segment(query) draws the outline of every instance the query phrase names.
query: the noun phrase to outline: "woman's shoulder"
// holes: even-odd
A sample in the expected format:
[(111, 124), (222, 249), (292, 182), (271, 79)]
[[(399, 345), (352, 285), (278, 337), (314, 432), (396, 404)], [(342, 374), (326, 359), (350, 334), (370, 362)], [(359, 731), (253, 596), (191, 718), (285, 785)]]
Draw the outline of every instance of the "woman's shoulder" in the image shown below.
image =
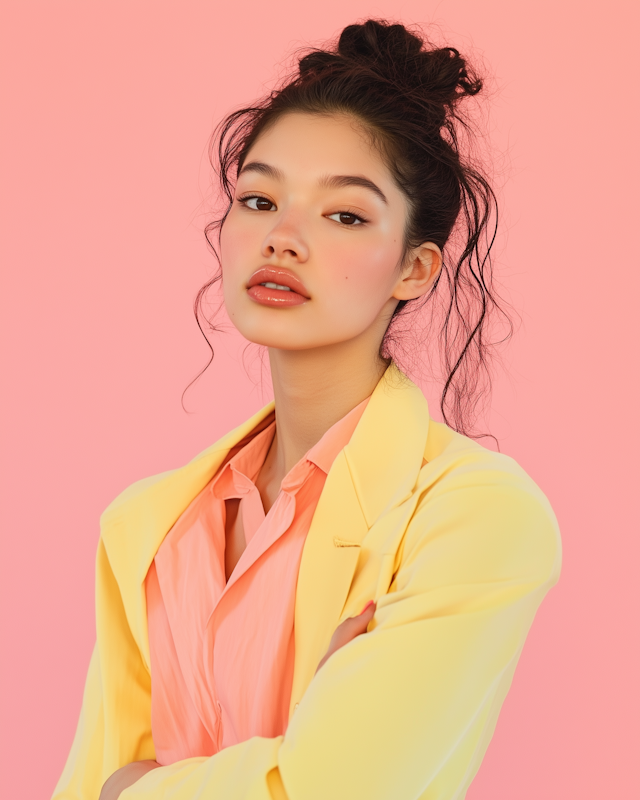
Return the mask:
[(156, 504), (170, 496), (175, 497), (179, 503), (188, 503), (189, 495), (195, 496), (213, 476), (227, 454), (241, 446), (247, 436), (260, 430), (270, 421), (274, 403), (270, 403), (244, 422), (227, 433), (193, 457), (190, 461), (178, 467), (140, 479), (129, 485), (114, 498), (104, 511), (101, 518), (103, 522), (112, 520), (137, 501), (147, 498)]
[(553, 585), (559, 577), (562, 547), (557, 519), (547, 497), (536, 483), (512, 457), (491, 450), (439, 423), (431, 421), (424, 459), (412, 497), (413, 511), (405, 536), (402, 558), (406, 564), (422, 565), (429, 573), (434, 562), (442, 572), (464, 582), (459, 573), (469, 567), (473, 573), (511, 580), (518, 576), (537, 585)]
[(549, 502), (542, 490), (515, 459), (503, 453), (488, 449), (477, 441), (455, 431), (444, 424), (431, 420), (424, 455), (423, 466), (420, 477), (420, 484), (438, 485), (450, 488), (454, 485), (467, 485), (471, 487), (490, 487), (501, 486), (526, 493), (534, 496), (551, 509)]
[(554, 562), (559, 556), (561, 548), (558, 521), (549, 500), (533, 479), (512, 457), (486, 448), (478, 442), (452, 430), (442, 423), (431, 421), (423, 465), (415, 488), (419, 498), (418, 507), (429, 516), (444, 514), (443, 519), (451, 517), (492, 539), (499, 530), (504, 540), (526, 540), (535, 549), (543, 548)]
[(169, 477), (177, 472), (179, 468), (177, 468), (142, 478), (129, 485), (114, 498), (105, 509), (102, 514), (102, 519), (107, 519), (115, 514), (131, 500), (136, 498), (155, 487)]
[(215, 464), (221, 460), (218, 456), (220, 449), (219, 442), (199, 453), (191, 460), (181, 466), (139, 479), (126, 487), (114, 498), (104, 510), (101, 516), (101, 524), (102, 528), (126, 514), (128, 510), (142, 504), (146, 507), (156, 507), (176, 491), (180, 494), (179, 488), (182, 484), (193, 485), (193, 492), (197, 493), (203, 480), (207, 481), (210, 472), (215, 471)]

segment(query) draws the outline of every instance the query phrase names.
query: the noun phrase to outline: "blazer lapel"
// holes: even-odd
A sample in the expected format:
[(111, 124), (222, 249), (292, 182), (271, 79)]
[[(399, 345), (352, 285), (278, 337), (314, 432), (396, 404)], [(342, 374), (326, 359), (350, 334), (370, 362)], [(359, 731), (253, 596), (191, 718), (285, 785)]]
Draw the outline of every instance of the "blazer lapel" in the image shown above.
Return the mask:
[[(420, 390), (392, 365), (378, 384), (348, 445), (336, 458), (329, 473), (305, 543), (298, 580), (295, 605), (295, 659), (291, 711), (310, 683), (343, 611), (364, 541), (372, 526), (411, 494), (422, 462), (428, 427), (427, 403)], [(107, 508), (101, 519), (102, 537), (113, 573), (119, 587), (130, 628), (145, 662), (149, 666), (148, 627), (144, 583), (149, 567), (164, 538), (183, 511), (212, 478), (223, 462), (239, 448), (251, 433), (269, 423), (275, 405), (271, 403), (182, 468), (135, 484), (124, 492)]]
[(351, 478), (345, 454), (343, 450), (336, 458), (328, 475), (305, 542), (298, 577), (295, 604), (295, 655), (290, 714), (313, 677), (318, 664), (325, 652), (341, 613), (360, 553), (360, 545), (368, 530), (365, 518)]
[(184, 467), (137, 483), (127, 489), (106, 509), (101, 518), (101, 534), (113, 573), (119, 588), (132, 634), (141, 652), (145, 665), (149, 668), (149, 650), (146, 599), (144, 584), (148, 570), (164, 538), (184, 510), (213, 477), (227, 456), (241, 447), (245, 438), (268, 423), (275, 404), (270, 403), (247, 421), (232, 431)]
[(335, 460), (329, 473), (304, 546), (297, 586), (295, 609), (295, 660), (290, 715), (309, 684), (339, 622), (368, 532), (379, 519), (411, 496), (421, 465), (427, 437), (429, 420), (427, 404), (421, 390), (392, 365), (377, 386), (349, 443)]

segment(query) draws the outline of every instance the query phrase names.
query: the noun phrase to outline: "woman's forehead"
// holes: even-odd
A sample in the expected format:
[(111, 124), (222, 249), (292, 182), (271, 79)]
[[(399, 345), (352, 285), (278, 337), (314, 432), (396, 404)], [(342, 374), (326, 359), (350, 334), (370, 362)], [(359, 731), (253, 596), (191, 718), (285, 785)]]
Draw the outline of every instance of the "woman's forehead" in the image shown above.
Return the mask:
[[(344, 115), (328, 115), (297, 113), (285, 114), (259, 136), (246, 155), (242, 169), (254, 162), (270, 166), (272, 173), (269, 177), (287, 181), (317, 181), (332, 175), (362, 175), (379, 185), (381, 181), (388, 186), (393, 183), (393, 178), (381, 155), (372, 143), (371, 138), (355, 118)], [(264, 175), (269, 171), (262, 169)]]
[(257, 153), (269, 151), (289, 161), (301, 157), (316, 161), (322, 158), (337, 160), (344, 158), (383, 165), (379, 154), (364, 130), (362, 124), (352, 117), (301, 113), (291, 113), (284, 115), (258, 137), (250, 150), (251, 158), (255, 158)]

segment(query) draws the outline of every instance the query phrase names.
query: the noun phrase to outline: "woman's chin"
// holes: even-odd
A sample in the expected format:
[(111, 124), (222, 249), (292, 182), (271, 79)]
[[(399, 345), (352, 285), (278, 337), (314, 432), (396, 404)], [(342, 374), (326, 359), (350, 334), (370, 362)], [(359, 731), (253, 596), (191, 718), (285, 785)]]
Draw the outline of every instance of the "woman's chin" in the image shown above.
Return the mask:
[[(243, 337), (254, 344), (271, 349), (286, 350), (301, 350), (312, 349), (325, 344), (326, 336), (319, 335), (315, 336), (309, 329), (309, 324), (303, 325), (301, 320), (298, 325), (292, 320), (251, 320), (247, 314), (239, 315), (230, 318)], [(278, 313), (283, 315), (290, 312), (282, 308)], [(237, 324), (236, 320), (240, 320), (241, 324)]]
[(343, 340), (320, 335), (313, 337), (309, 336), (309, 332), (285, 331), (245, 330), (238, 328), (243, 337), (253, 344), (273, 350), (302, 352), (316, 350), (341, 344)]

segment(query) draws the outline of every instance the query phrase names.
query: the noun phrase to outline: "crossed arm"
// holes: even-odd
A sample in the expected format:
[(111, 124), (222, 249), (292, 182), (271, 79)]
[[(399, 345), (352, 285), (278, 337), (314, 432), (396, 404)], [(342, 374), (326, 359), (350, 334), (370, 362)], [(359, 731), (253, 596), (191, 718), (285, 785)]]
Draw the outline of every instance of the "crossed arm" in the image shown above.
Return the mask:
[[(143, 776), (161, 766), (154, 760), (134, 761), (118, 769), (107, 779), (102, 788), (99, 800), (118, 800), (122, 792), (134, 784)], [(334, 633), (327, 651), (318, 666), (318, 671), (332, 654), (358, 636), (365, 633), (369, 624), (373, 619), (375, 611), (375, 604), (372, 600), (363, 610), (359, 616), (347, 618), (339, 625)]]
[[(407, 529), (392, 585), (377, 601), (374, 626), (363, 636), (348, 619), (336, 632), (334, 648), (303, 696), (284, 737), (251, 739), (226, 749), (209, 758), (193, 758), (160, 768), (152, 761), (154, 751), (150, 728), (150, 678), (133, 637), (107, 557), (99, 558), (98, 648), (89, 671), (78, 734), (53, 800), (96, 800), (104, 783), (101, 800), (186, 800), (206, 796), (235, 800), (324, 800), (328, 797), (375, 800), (463, 796), (484, 754), (529, 628), (541, 600), (559, 575), (560, 551), (556, 521), (543, 496), (515, 476), (486, 472), (481, 481), (451, 476), (420, 502)], [(135, 762), (118, 770), (123, 761)]]

